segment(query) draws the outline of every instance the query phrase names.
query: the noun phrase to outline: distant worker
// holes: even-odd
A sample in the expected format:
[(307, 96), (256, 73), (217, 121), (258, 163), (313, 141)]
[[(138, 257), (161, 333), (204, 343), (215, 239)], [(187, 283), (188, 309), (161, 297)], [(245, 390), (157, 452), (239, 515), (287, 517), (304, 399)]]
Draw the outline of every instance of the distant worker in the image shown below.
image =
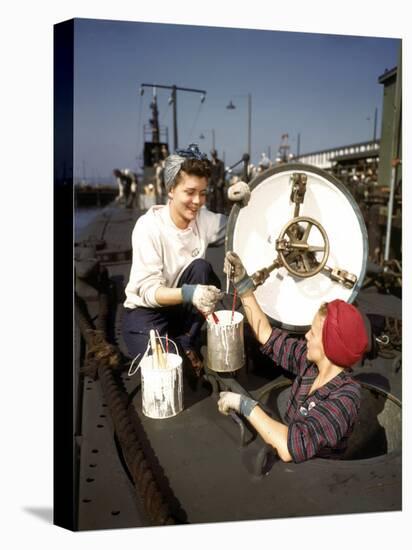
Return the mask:
[(164, 178), (164, 161), (160, 160), (154, 164), (155, 174), (155, 184), (156, 200), (156, 204), (164, 204), (165, 197)]
[(115, 200), (118, 202), (123, 202), (124, 200), (124, 190), (123, 177), (122, 172), (118, 169), (113, 169), (113, 174), (116, 180), (117, 186), (118, 184), (118, 194)]
[(314, 318), (310, 330), (305, 334), (306, 341), (294, 338), (280, 328), (272, 328), (266, 316), (259, 306), (253, 293), (254, 285), (237, 254), (228, 251), (225, 260), (225, 272), (230, 273), (243, 305), (248, 320), (258, 340), (262, 344), (261, 351), (284, 369), (295, 375), (285, 416), (285, 423), (274, 419), (264, 412), (257, 402), (246, 396), (231, 392), (221, 392), (218, 404), (219, 411), (225, 414), (232, 410), (244, 415), (265, 441), (275, 449), (282, 461), (299, 463), (314, 457), (341, 459), (348, 445), (348, 439), (353, 430), (360, 406), (360, 384), (353, 379), (351, 367), (361, 360), (368, 347), (368, 335), (362, 316), (355, 307), (341, 300), (335, 300), (320, 307)]
[(248, 181), (250, 182), (257, 174), (258, 170), (256, 166), (252, 163), (249, 163), (248, 166)]
[(159, 161), (154, 164), (155, 172), (155, 178), (156, 200), (156, 204), (165, 204), (167, 197), (166, 188), (165, 190), (164, 173), (165, 161), (168, 155), (168, 150), (165, 144), (162, 144), (160, 152), (160, 157)]
[(258, 167), (258, 171), (261, 172), (262, 172), (270, 168), (271, 164), (270, 160), (266, 154), (265, 152), (262, 152)]
[(124, 196), (126, 207), (129, 207), (130, 203), (131, 187), (132, 183), (131, 170), (129, 169), (125, 169), (121, 172), (122, 176)]
[[(179, 345), (185, 356), (187, 364), (199, 373), (202, 367), (199, 341), (200, 331), (206, 316), (213, 312), (217, 302), (222, 296), (219, 279), (205, 258), (206, 250), (209, 244), (224, 241), (227, 218), (223, 215), (214, 213), (205, 208), (208, 181), (211, 172), (209, 159), (201, 153), (196, 145), (192, 144), (185, 150), (178, 150), (165, 160), (165, 184), (168, 195), (168, 205), (153, 205), (146, 214), (137, 219), (132, 235), (133, 258), (129, 281), (126, 287), (125, 313), (123, 319), (123, 337), (131, 356), (143, 355), (147, 346), (150, 329), (157, 329), (162, 336), (168, 335)], [(247, 201), (251, 193), (246, 183), (240, 182), (231, 194), (232, 200)]]
[(148, 210), (157, 203), (156, 198), (156, 193), (155, 186), (151, 183), (149, 183), (144, 186), (143, 190), (143, 194), (141, 198), (141, 206), (143, 210)]
[(138, 199), (138, 177), (136, 173), (132, 172), (130, 172), (129, 176), (131, 180), (130, 190), (130, 194), (128, 202), (126, 206), (129, 208), (136, 208), (139, 206)]
[(211, 150), (211, 173), (208, 198), (208, 206), (209, 210), (219, 213), (225, 213), (225, 167), (223, 161), (218, 158), (218, 153), (216, 149)]

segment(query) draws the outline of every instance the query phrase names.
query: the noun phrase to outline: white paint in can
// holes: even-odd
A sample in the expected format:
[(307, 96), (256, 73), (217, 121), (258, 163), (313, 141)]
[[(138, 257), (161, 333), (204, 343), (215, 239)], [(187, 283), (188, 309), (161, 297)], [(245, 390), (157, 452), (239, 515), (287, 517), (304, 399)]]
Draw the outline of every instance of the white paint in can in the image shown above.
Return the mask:
[(144, 357), (140, 364), (141, 372), (142, 396), (142, 411), (144, 415), (151, 418), (158, 419), (173, 417), (183, 410), (183, 386), (182, 359), (178, 354), (167, 353), (167, 368), (153, 368), (152, 360), (152, 356), (148, 356)]

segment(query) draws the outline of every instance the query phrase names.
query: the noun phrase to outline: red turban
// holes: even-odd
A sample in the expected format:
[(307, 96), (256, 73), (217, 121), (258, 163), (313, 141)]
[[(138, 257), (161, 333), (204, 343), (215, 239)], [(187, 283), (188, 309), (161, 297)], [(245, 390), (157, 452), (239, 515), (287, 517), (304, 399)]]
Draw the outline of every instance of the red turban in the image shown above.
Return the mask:
[(324, 350), (327, 358), (335, 364), (342, 367), (350, 367), (359, 361), (363, 356), (368, 346), (368, 337), (364, 321), (359, 311), (353, 305), (341, 300), (337, 299), (327, 304), (327, 315), (324, 322), (322, 336)]

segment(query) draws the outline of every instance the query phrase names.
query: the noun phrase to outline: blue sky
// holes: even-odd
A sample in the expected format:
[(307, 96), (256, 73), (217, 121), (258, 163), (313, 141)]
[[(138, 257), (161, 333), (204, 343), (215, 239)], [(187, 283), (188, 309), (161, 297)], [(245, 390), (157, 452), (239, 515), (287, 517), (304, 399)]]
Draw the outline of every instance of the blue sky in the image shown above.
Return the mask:
[[(261, 153), (269, 151), (275, 158), (282, 134), (288, 133), (292, 153), (296, 152), (299, 133), (301, 153), (370, 140), (373, 135), (374, 113), (378, 107), (378, 138), (384, 89), (378, 82), (379, 75), (397, 65), (400, 39), (222, 28), (167, 24), (77, 19), (75, 27), (75, 177), (91, 179), (109, 177), (113, 168), (138, 169), (143, 145), (143, 124), (149, 124), (151, 89), (141, 97), (138, 90), (143, 82), (203, 89), (207, 91), (206, 101), (200, 105), (200, 95), (178, 91), (177, 107), (178, 111), (179, 147), (197, 141), (203, 150), (209, 153), (212, 146), (212, 128), (215, 133), (216, 147), (228, 165), (236, 162), (247, 149), (248, 125), (247, 94), (252, 95), (252, 162), (258, 162)], [(169, 91), (158, 89), (159, 120), (162, 127), (168, 127), (170, 147), (173, 147), (172, 108), (168, 105)], [(235, 110), (225, 109), (231, 99), (236, 106)]]

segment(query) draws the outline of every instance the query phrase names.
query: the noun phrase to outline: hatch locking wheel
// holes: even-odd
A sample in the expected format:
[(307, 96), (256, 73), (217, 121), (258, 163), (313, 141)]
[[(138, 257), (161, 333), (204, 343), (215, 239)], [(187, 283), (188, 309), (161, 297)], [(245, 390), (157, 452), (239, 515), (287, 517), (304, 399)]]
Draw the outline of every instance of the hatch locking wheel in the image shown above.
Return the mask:
[[(280, 233), (279, 237), (276, 241), (276, 249), (278, 253), (280, 262), (293, 276), (306, 278), (312, 277), (321, 271), (326, 264), (329, 254), (329, 241), (325, 230), (320, 223), (312, 218), (306, 217), (296, 217), (289, 221), (283, 228)], [(314, 227), (320, 236), (322, 244), (309, 244), (309, 237)], [(322, 253), (322, 257), (319, 261), (316, 253)]]

